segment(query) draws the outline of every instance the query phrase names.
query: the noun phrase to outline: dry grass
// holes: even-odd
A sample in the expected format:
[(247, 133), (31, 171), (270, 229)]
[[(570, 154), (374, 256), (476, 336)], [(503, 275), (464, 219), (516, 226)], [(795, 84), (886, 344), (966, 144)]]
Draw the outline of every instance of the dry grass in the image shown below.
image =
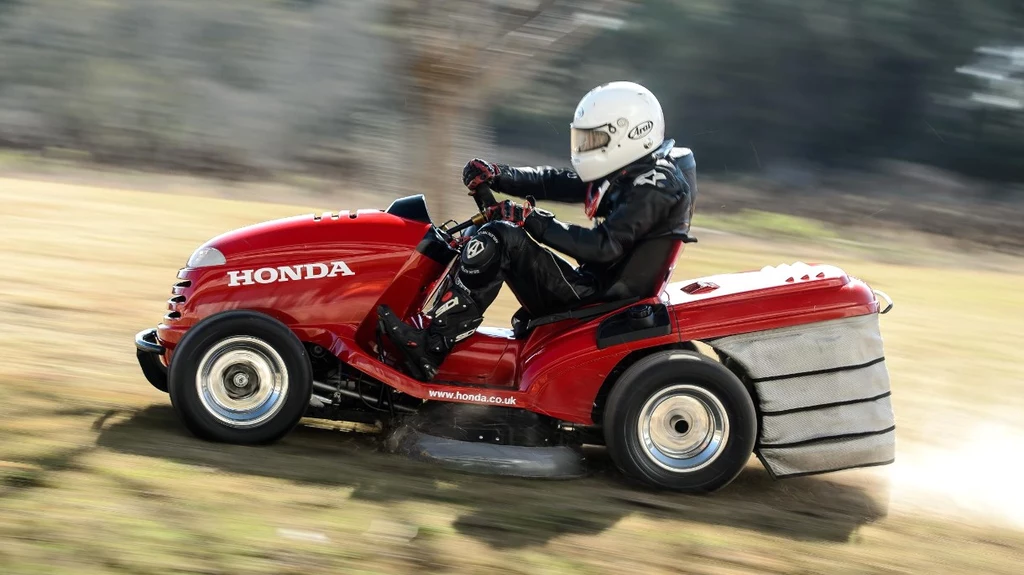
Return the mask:
[[(798, 243), (703, 233), (682, 259), (675, 275), (680, 278), (800, 260), (836, 263), (895, 297), (898, 306), (883, 321), (899, 427), (899, 463), (883, 468), (772, 483), (756, 462), (726, 490), (708, 498), (656, 495), (621, 485), (617, 475), (600, 465), (594, 476), (581, 481), (548, 483), (458, 475), (376, 452), (370, 438), (332, 430), (302, 427), (280, 444), (260, 449), (209, 444), (190, 438), (176, 422), (166, 396), (148, 387), (135, 363), (132, 335), (160, 318), (173, 276), (195, 246), (220, 231), (272, 217), (375, 205), (364, 197), (307, 208), (168, 194), (0, 179), (0, 573), (505, 573), (1017, 573), (1024, 546), (1024, 505), (1018, 502), (1024, 371), (1024, 280), (1018, 260), (976, 254), (952, 256), (900, 237), (899, 249), (839, 243), (801, 236)], [(513, 304), (503, 295), (488, 323), (504, 324)]]

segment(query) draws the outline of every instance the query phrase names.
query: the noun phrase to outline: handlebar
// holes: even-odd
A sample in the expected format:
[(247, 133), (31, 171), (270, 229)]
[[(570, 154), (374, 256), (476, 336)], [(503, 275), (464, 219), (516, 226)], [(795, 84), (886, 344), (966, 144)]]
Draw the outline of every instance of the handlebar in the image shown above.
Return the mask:
[(470, 219), (451, 228), (446, 228), (444, 231), (450, 235), (464, 230), (470, 227), (482, 225), (487, 222), (486, 212), (488, 208), (498, 203), (487, 183), (481, 183), (472, 195), (480, 211)]
[(470, 219), (452, 228), (445, 230), (447, 233), (452, 234), (462, 231), (472, 226), (486, 224), (487, 218), (483, 212), (476, 214)]
[(478, 185), (473, 195), (480, 212), (485, 212), (490, 207), (498, 203), (493, 194), (488, 184), (485, 182)]

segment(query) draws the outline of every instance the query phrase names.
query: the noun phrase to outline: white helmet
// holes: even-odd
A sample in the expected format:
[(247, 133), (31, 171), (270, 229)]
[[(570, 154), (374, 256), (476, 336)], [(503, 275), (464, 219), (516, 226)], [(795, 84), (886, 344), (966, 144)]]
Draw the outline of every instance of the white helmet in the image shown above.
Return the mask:
[[(651, 153), (664, 141), (665, 123), (662, 109), (658, 100), (647, 88), (632, 82), (612, 82), (594, 88), (583, 97), (577, 106), (571, 127), (571, 164), (582, 181), (592, 182)], [(594, 209), (601, 198), (597, 198)]]

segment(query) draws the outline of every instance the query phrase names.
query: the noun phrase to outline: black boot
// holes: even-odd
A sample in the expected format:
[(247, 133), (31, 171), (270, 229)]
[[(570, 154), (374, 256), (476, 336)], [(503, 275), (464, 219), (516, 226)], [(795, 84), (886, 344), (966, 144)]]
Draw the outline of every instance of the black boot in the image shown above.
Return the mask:
[(379, 328), (403, 354), (406, 366), (412, 376), (422, 381), (430, 381), (436, 375), (438, 366), (442, 363), (456, 343), (465, 339), (473, 334), (482, 322), (482, 314), (468, 292), (460, 287), (454, 287), (441, 297), (437, 305), (426, 314), (433, 318), (427, 329), (418, 329), (405, 323), (385, 304), (378, 307)]

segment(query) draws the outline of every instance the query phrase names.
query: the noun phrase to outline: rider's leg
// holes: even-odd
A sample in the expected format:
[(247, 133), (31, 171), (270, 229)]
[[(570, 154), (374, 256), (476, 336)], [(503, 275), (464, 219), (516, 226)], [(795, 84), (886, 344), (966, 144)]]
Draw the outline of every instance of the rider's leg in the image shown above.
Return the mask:
[(589, 274), (582, 274), (569, 262), (535, 242), (522, 228), (505, 226), (510, 230), (506, 235), (518, 241), (510, 242), (509, 260), (503, 272), (505, 281), (527, 312), (536, 317), (560, 311), (594, 295), (597, 290), (597, 284)]
[(481, 310), (486, 309), (497, 295), (502, 282), (506, 283), (526, 310), (537, 317), (563, 309), (594, 293), (594, 283), (589, 276), (580, 273), (568, 262), (538, 244), (521, 227), (499, 221), (485, 225), (464, 249), (456, 280), (471, 291)]
[(431, 324), (424, 331), (405, 324), (388, 306), (380, 306), (378, 314), (385, 333), (403, 353), (411, 375), (422, 380), (430, 380), (455, 344), (473, 334), (481, 323), (483, 314), (497, 296), (504, 280), (527, 310), (536, 315), (567, 306), (593, 293), (594, 288), (588, 277), (580, 274), (566, 262), (540, 246), (520, 227), (502, 222), (492, 222), (483, 226), (463, 249), (451, 289), (441, 297), (433, 309), (427, 312), (432, 318)]

